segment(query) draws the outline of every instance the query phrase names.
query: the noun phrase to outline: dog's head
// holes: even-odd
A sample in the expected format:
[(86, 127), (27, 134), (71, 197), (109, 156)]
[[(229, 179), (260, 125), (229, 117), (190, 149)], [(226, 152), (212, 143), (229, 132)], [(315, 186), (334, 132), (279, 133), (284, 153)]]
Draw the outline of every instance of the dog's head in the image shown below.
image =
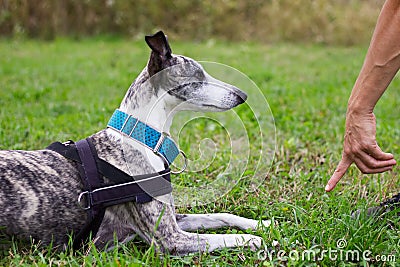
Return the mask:
[(222, 111), (230, 109), (244, 102), (248, 96), (245, 93), (236, 87), (214, 78), (206, 72), (200, 64), (194, 60), (190, 58), (178, 55), (173, 55), (167, 39), (163, 32), (160, 31), (151, 36), (146, 36), (145, 39), (152, 51), (148, 64), (147, 69), (150, 76), (150, 80), (153, 86), (158, 91), (163, 89), (169, 97), (171, 102), (180, 110), (211, 111)]

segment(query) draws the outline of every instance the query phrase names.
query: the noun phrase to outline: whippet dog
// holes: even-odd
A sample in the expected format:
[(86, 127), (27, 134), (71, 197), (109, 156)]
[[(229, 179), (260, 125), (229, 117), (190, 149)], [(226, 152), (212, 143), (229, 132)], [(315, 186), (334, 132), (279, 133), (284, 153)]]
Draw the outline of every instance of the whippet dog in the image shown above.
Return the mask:
[[(211, 77), (199, 63), (188, 57), (172, 54), (167, 38), (161, 31), (152, 36), (146, 36), (145, 40), (151, 49), (151, 55), (147, 65), (130, 86), (122, 102), (107, 127), (90, 137), (91, 145), (96, 151), (98, 159), (131, 176), (161, 173), (166, 169), (176, 155), (176, 147), (168, 134), (174, 113), (183, 110), (208, 111), (225, 111), (243, 103), (247, 98), (246, 94), (237, 88)], [(27, 240), (31, 238), (44, 244), (52, 243), (54, 247), (64, 247), (72, 235), (81, 231), (86, 226), (90, 216), (89, 211), (97, 189), (88, 189), (84, 181), (87, 170), (81, 170), (87, 165), (85, 156), (78, 150), (81, 162), (74, 161), (58, 151), (44, 149), (36, 151), (0, 151), (0, 225), (8, 235)], [(172, 193), (168, 189), (164, 195), (152, 195), (143, 201), (135, 201), (135, 197), (126, 203), (103, 206), (104, 213), (92, 238), (96, 247), (104, 249), (114, 246), (116, 241), (125, 242), (137, 235), (161, 252), (180, 255), (201, 251), (205, 252), (217, 249), (245, 246), (255, 249), (261, 246), (262, 241), (260, 237), (248, 234), (197, 234), (197, 230), (202, 229), (227, 227), (237, 227), (241, 229), (255, 229), (261, 225), (269, 225), (269, 221), (260, 221), (248, 219), (225, 213), (215, 214), (175, 214)], [(155, 134), (160, 136), (156, 141), (157, 151), (148, 144), (139, 142), (132, 137), (132, 133), (137, 130), (138, 122), (143, 129), (149, 126)], [(101, 184), (106, 187), (110, 184), (113, 178), (100, 174)], [(168, 155), (168, 147), (162, 148), (168, 138), (173, 156)], [(62, 145), (75, 147), (74, 143)], [(132, 124), (128, 132), (127, 124)], [(166, 149), (163, 154), (159, 149)]]

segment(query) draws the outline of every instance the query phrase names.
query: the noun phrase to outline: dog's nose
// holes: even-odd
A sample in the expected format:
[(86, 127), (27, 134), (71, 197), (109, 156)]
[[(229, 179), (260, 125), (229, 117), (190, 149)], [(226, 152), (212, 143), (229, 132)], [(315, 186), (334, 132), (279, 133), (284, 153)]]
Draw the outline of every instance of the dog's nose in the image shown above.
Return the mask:
[(234, 87), (235, 89), (234, 93), (240, 98), (242, 104), (243, 103), (247, 100), (247, 94), (238, 88), (236, 87)]

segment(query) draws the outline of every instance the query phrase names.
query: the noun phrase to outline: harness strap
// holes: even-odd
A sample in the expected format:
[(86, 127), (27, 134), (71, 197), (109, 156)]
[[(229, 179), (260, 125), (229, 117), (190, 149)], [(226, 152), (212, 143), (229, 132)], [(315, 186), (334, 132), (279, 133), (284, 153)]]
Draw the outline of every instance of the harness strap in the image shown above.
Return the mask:
[[(88, 211), (88, 220), (83, 229), (74, 237), (73, 248), (78, 249), (87, 242), (91, 234), (94, 237), (97, 233), (103, 219), (106, 207), (133, 201), (140, 203), (150, 202), (155, 197), (170, 193), (172, 192), (170, 173), (170, 169), (168, 168), (160, 172), (142, 175), (131, 176), (98, 157), (96, 150), (90, 138), (76, 142), (70, 141), (66, 143), (55, 142), (46, 148), (54, 151), (65, 157), (78, 163), (78, 167), (84, 187), (84, 191), (79, 196), (79, 201), (87, 200), (84, 209)], [(112, 182), (105, 185), (102, 177), (106, 177)]]
[[(133, 180), (139, 180), (142, 175), (135, 176), (131, 176), (103, 160), (96, 155), (95, 160), (97, 165), (98, 171), (101, 175), (110, 179), (114, 183), (127, 183)], [(78, 153), (76, 148), (74, 142), (71, 140), (65, 143), (55, 142), (49, 145), (47, 149), (57, 152), (63, 156), (76, 162), (81, 164), (81, 160)], [(148, 174), (149, 178), (150, 177), (158, 176), (160, 174), (165, 174), (170, 171), (170, 170), (166, 164), (166, 170), (156, 173)], [(163, 177), (169, 181), (171, 178)], [(89, 142), (89, 144), (92, 148), (92, 142)]]
[[(93, 188), (98, 188), (103, 181), (98, 172), (95, 158), (97, 158), (97, 154), (95, 150), (91, 148), (88, 139), (84, 139), (76, 142), (76, 149), (81, 160), (81, 178), (84, 184), (84, 188), (89, 191), (92, 191)], [(85, 225), (74, 238), (73, 244), (73, 248), (76, 249), (80, 248), (91, 237), (89, 235), (96, 236), (101, 224), (104, 217), (105, 212), (105, 208), (100, 205), (94, 205), (92, 209), (88, 209), (88, 215), (89, 217)]]
[(87, 192), (91, 205), (95, 206), (99, 205), (105, 207), (133, 201), (140, 203), (145, 203), (151, 201), (153, 197), (159, 196), (170, 193), (172, 189), (170, 185), (170, 170), (168, 169), (156, 174), (150, 174), (134, 176), (134, 180), (123, 184), (108, 184), (91, 192)]

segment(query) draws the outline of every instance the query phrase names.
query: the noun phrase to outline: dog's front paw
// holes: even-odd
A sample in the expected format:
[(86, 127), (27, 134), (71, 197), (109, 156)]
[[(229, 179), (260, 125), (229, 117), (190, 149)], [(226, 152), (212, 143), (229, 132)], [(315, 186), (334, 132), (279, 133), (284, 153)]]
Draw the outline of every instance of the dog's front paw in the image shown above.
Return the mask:
[(260, 249), (262, 247), (263, 239), (261, 237), (257, 236), (251, 235), (247, 243), (247, 245), (252, 251), (256, 251)]
[(260, 221), (257, 227), (257, 228), (268, 227), (271, 225), (271, 220), (263, 220), (261, 221)]

